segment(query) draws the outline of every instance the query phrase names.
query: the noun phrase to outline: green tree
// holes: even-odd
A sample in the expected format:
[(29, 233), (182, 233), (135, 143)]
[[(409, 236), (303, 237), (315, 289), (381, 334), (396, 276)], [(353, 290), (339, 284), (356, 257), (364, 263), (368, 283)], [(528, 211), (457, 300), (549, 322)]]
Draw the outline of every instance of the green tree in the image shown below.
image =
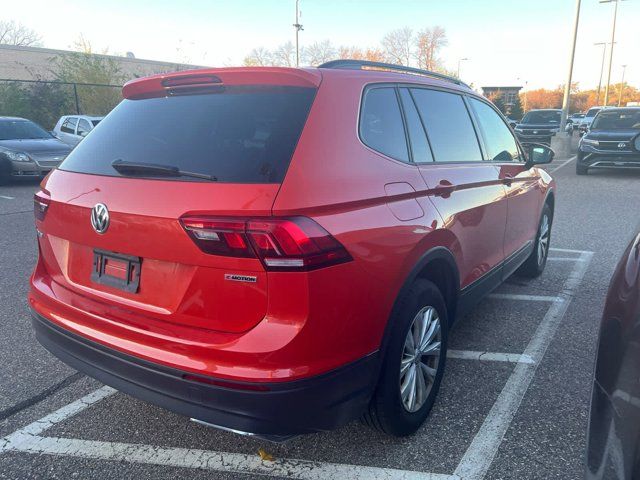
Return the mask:
[(95, 86), (77, 85), (77, 91), (81, 113), (96, 115), (106, 115), (121, 99), (121, 91), (118, 86), (124, 84), (124, 77), (117, 62), (113, 58), (106, 56), (107, 50), (96, 55), (92, 49), (91, 44), (81, 36), (74, 46), (78, 51), (60, 55), (51, 60), (54, 74), (59, 81), (85, 84), (116, 85), (112, 87), (106, 86)]
[(514, 103), (511, 107), (509, 114), (510, 118), (517, 120), (519, 120), (523, 117), (524, 113), (522, 104), (519, 95), (516, 95), (515, 98)]
[(494, 94), (489, 98), (496, 107), (497, 108), (505, 115), (507, 115), (507, 108), (504, 102), (501, 91)]

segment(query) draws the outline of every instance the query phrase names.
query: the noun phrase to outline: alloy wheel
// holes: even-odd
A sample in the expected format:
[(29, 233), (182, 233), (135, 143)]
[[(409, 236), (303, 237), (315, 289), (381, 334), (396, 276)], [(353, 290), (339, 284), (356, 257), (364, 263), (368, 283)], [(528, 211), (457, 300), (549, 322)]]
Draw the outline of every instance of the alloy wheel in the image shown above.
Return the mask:
[(441, 323), (436, 308), (427, 305), (419, 311), (414, 318), (405, 340), (400, 367), (400, 392), (403, 405), (406, 411), (413, 413), (419, 410), (424, 404), (427, 399), (435, 381), (440, 361), (441, 337)]
[(549, 218), (547, 214), (543, 215), (540, 227), (540, 231), (538, 241), (538, 249), (537, 253), (538, 261), (538, 265), (542, 265), (544, 262), (548, 253), (548, 251), (550, 240), (550, 223)]

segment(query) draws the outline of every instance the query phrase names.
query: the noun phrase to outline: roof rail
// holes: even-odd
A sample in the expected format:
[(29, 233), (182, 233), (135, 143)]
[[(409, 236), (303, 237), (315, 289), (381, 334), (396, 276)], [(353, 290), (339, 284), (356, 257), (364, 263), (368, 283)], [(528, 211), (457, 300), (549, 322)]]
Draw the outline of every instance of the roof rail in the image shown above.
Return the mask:
[(355, 69), (388, 70), (392, 71), (426, 76), (450, 82), (470, 88), (468, 85), (457, 78), (447, 75), (431, 71), (405, 66), (380, 62), (376, 62), (363, 60), (345, 59), (340, 60), (335, 60), (324, 63), (318, 66), (318, 68), (337, 69)]

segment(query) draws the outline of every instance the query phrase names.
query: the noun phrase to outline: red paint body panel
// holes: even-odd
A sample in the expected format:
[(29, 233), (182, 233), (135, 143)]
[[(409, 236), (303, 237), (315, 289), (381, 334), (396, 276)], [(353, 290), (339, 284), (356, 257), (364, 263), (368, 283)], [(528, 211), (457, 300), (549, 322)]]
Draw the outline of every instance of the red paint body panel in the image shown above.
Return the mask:
[[(87, 175), (56, 170), (42, 183), (52, 198), (44, 220), (35, 222), (40, 232), (40, 258), (31, 281), (30, 306), (45, 318), (81, 336), (121, 352), (182, 371), (230, 379), (263, 382), (294, 380), (319, 375), (364, 357), (380, 348), (389, 317), (398, 293), (423, 255), (435, 246), (450, 249), (458, 265), (461, 289), (477, 280), (533, 237), (544, 199), (553, 183), (537, 169), (525, 171), (522, 164), (503, 167), (489, 163), (414, 165), (393, 160), (365, 146), (358, 138), (358, 120), (362, 91), (369, 82), (410, 82), (471, 92), (438, 80), (389, 72), (247, 68), (197, 71), (218, 76), (225, 83), (319, 87), (283, 184), (236, 184), (187, 182)], [(340, 243), (352, 257), (352, 261), (307, 272), (268, 272), (259, 259), (204, 254), (186, 233), (178, 220), (185, 215), (203, 215), (252, 217), (304, 215), (315, 221)], [(139, 292), (126, 292), (90, 281), (91, 262), (94, 248), (142, 258)], [(190, 72), (131, 81), (124, 88), (125, 97), (138, 98), (162, 90), (162, 79), (189, 76)], [(94, 231), (89, 220), (92, 208), (99, 202), (108, 205), (111, 216), (109, 230), (101, 235)], [(255, 282), (225, 281), (225, 273), (255, 277)], [(526, 179), (507, 188), (503, 182), (506, 174)]]

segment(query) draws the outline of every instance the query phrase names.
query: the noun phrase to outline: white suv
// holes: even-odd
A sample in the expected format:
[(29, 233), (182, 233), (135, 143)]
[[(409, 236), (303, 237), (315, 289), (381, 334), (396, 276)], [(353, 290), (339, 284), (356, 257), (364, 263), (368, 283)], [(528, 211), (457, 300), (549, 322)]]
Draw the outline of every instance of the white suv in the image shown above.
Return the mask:
[(82, 115), (74, 115), (70, 116), (62, 116), (58, 121), (54, 128), (53, 133), (55, 136), (67, 144), (73, 147), (77, 145), (104, 117), (98, 117)]

